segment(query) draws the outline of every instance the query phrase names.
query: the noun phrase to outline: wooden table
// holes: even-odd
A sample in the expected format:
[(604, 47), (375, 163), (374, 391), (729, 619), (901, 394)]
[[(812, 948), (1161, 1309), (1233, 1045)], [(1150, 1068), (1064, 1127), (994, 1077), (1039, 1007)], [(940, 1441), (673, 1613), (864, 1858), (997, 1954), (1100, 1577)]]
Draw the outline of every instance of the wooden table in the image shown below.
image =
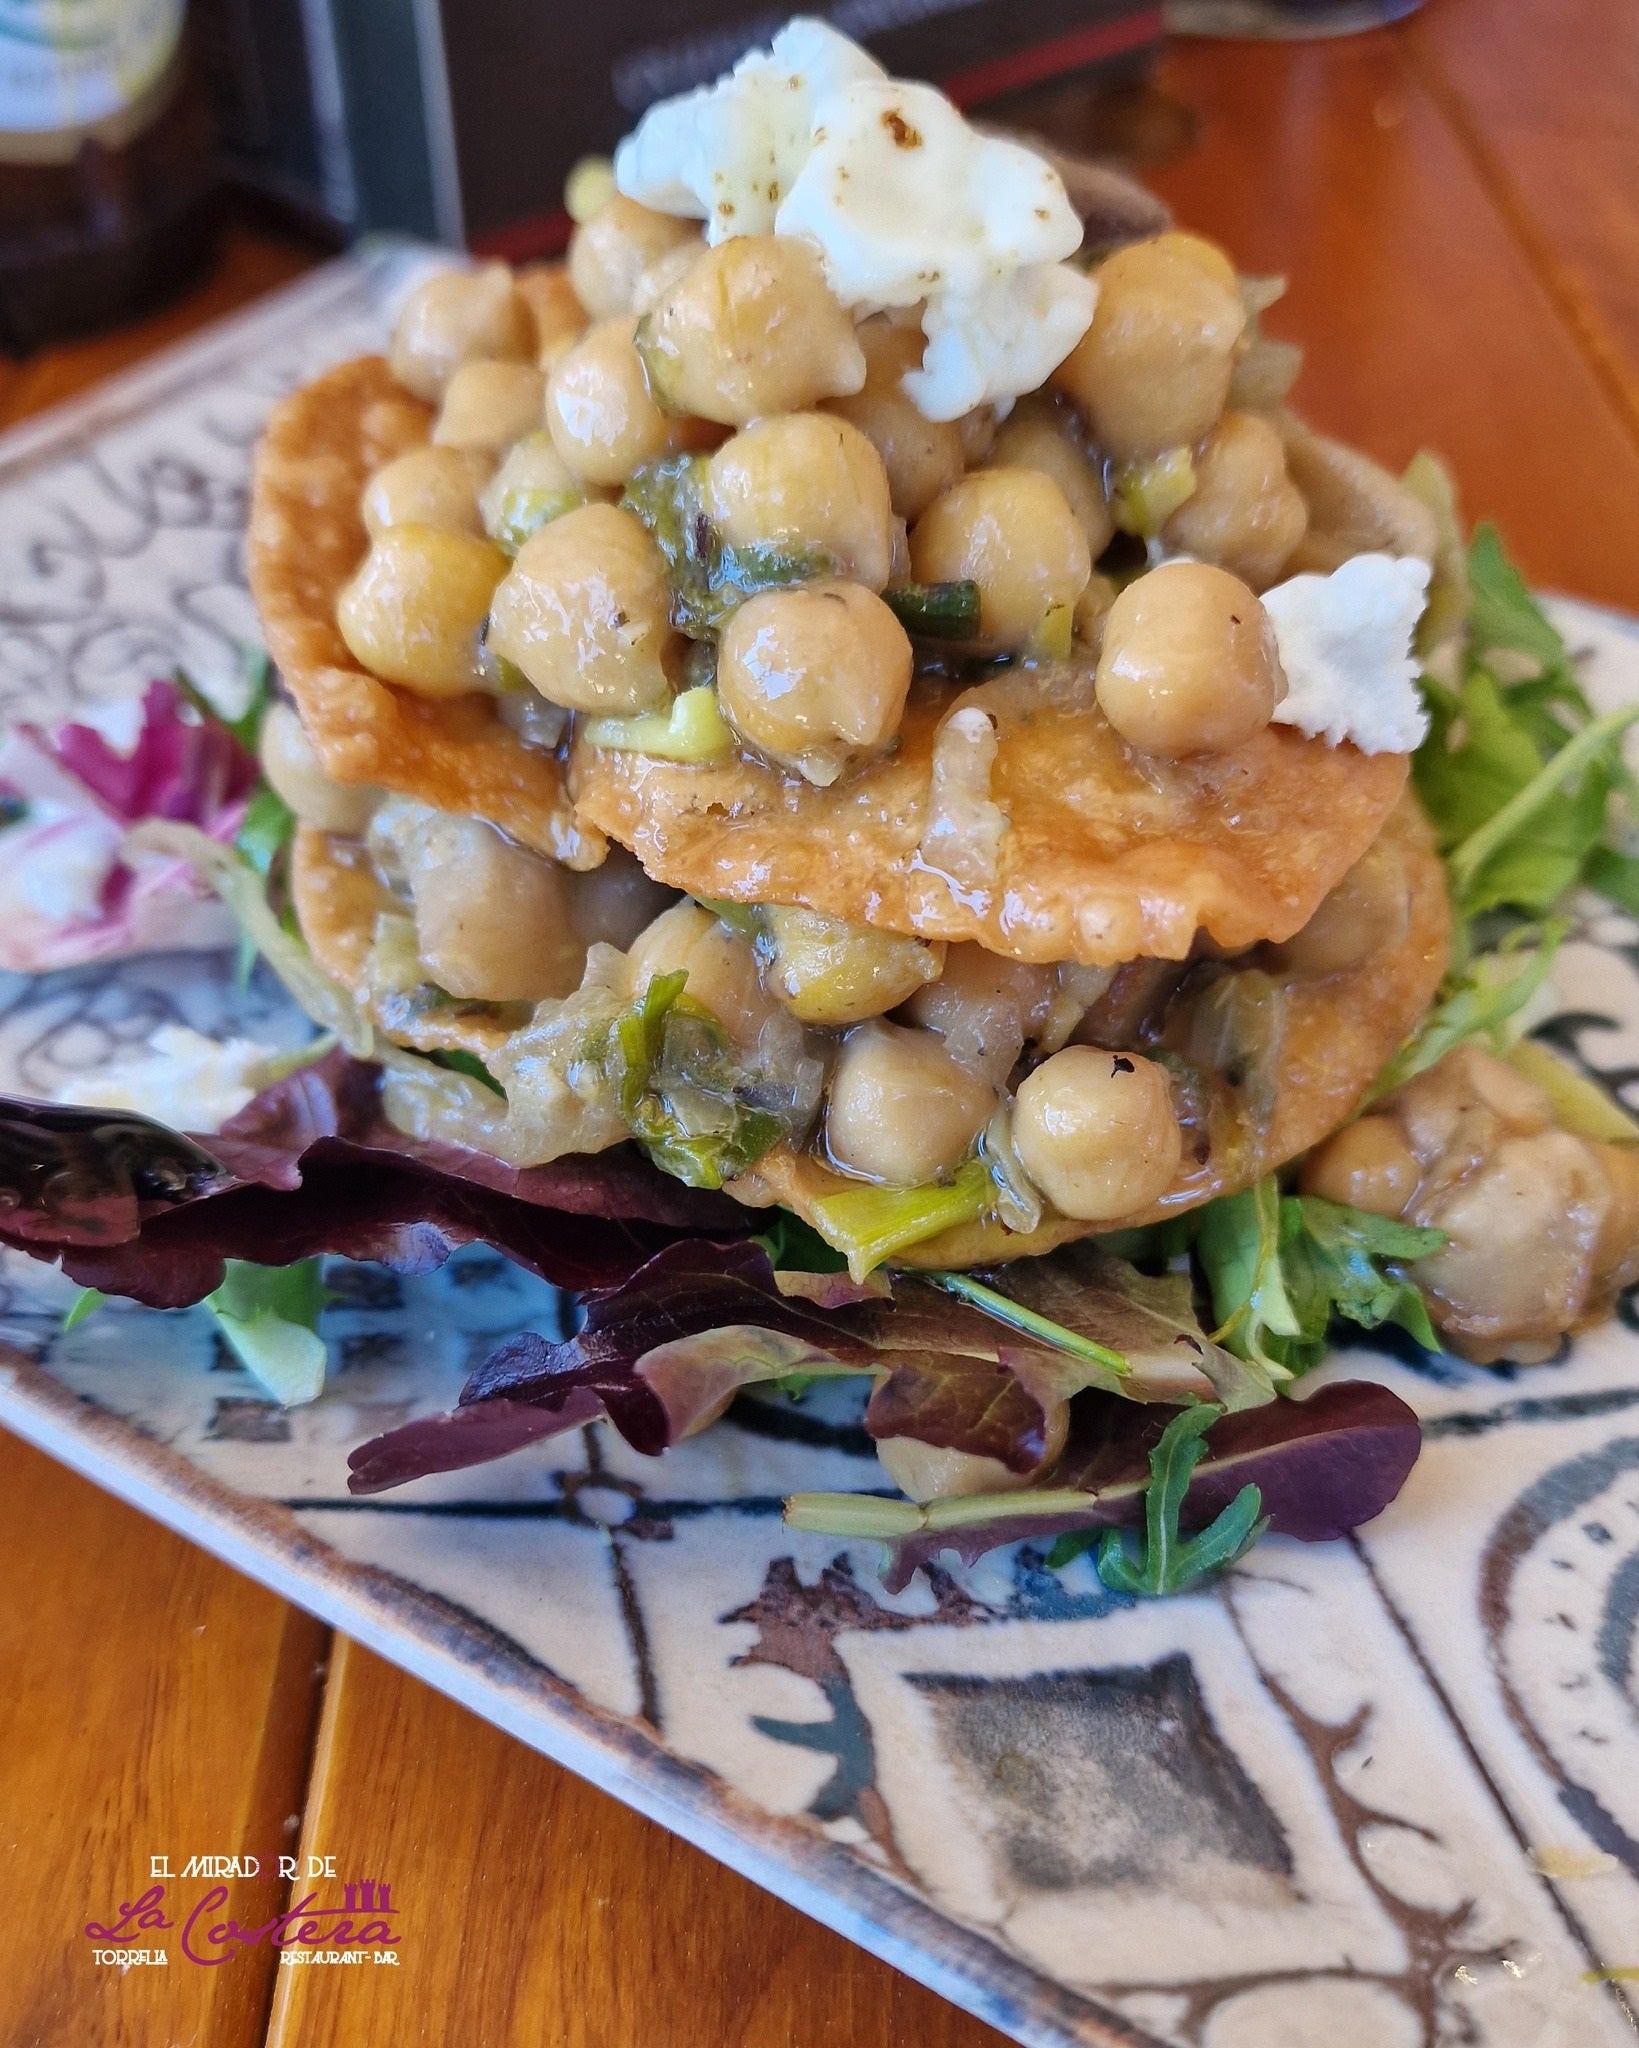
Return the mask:
[[(972, 2048), (1000, 2037), (21, 1445), (0, 1435), (0, 2041), (8, 2048), (362, 2048), (422, 2041), (448, 2048), (887, 2048)], [(1270, 325), (1312, 350), (1299, 398), (1316, 421), (1397, 466), (1426, 441), (1452, 461), (1470, 517), (1496, 517), (1536, 581), (1639, 609), (1639, 13), (1619, 0), (1562, 0), (1550, 11), (1499, 0), (1434, 0), (1410, 24), (1345, 42), (1288, 46), (1183, 44), (1165, 55), (1158, 86), (1186, 114), (1159, 125), (1194, 138), (1152, 177), (1186, 222), (1226, 242), (1247, 270), (1286, 273), (1292, 289)], [(416, 1910), (399, 1968), (275, 1970), (266, 1954), (219, 1969), (94, 1968), (80, 1926), (138, 1891), (153, 1853), (296, 1847), (383, 1872)], [(0, 422), (14, 421), (293, 274), (311, 259), (300, 249), (243, 228), (230, 236), (214, 279), (185, 304), (133, 330), (0, 371)], [(277, 1911), (281, 1887), (264, 1879), (241, 1888), (239, 1918)]]

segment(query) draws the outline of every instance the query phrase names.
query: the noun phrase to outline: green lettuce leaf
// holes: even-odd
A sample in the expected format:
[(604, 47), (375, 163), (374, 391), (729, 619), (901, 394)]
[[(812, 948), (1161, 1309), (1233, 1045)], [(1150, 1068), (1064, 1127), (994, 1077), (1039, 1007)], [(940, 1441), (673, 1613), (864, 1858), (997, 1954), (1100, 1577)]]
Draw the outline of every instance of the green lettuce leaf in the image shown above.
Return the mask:
[(223, 1283), (205, 1299), (224, 1338), (241, 1363), (279, 1403), (288, 1407), (312, 1402), (323, 1391), (328, 1351), (316, 1325), (329, 1295), (323, 1284), (321, 1259), (309, 1258), (284, 1267), (266, 1267), (239, 1260), (228, 1259)]

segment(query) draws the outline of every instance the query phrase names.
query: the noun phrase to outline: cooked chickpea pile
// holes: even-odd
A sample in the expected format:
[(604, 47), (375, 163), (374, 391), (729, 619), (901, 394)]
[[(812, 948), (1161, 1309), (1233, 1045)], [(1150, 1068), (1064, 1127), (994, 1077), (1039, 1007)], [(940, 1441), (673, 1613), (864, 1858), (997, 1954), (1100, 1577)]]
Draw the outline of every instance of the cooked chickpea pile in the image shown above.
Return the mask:
[[(370, 547), (338, 603), (337, 625), (353, 657), (378, 678), (430, 697), (492, 692), (511, 726), (538, 745), (560, 745), (574, 716), (620, 722), (666, 712), (679, 691), (708, 685), (739, 746), (785, 773), (828, 787), (893, 748), (916, 673), (951, 661), (1079, 662), (1115, 731), (1137, 752), (1173, 757), (1237, 749), (1268, 723), (1286, 688), (1260, 592), (1290, 568), (1309, 519), (1271, 418), (1231, 403), (1249, 325), (1239, 281), (1220, 251), (1172, 232), (1107, 257), (1093, 326), (1044, 387), (1000, 418), (988, 406), (950, 423), (923, 418), (901, 385), (925, 346), (915, 309), (855, 319), (830, 295), (816, 255), (801, 241), (748, 235), (708, 249), (696, 228), (614, 195), (577, 229), (566, 266), (445, 272), (414, 291), (399, 317), (390, 363), (399, 382), (436, 409), (428, 439), (371, 478), (361, 507)], [(364, 845), (412, 936), (410, 970), (459, 1002), (500, 1005), (560, 1000), (578, 986), (592, 944), (621, 949), (634, 992), (676, 968), (750, 1063), (783, 1033), (824, 1065), (824, 1099), (809, 1136), (817, 1156), (841, 1174), (896, 1187), (941, 1180), (985, 1150), (1062, 1216), (1095, 1225), (1144, 1213), (1180, 1176), (1184, 1143), (1167, 1067), (1134, 1051), (1099, 1046), (1086, 1021), (1108, 972), (1022, 965), (970, 944), (943, 946), (776, 904), (733, 925), (653, 884), (620, 848), (593, 873), (572, 875), (488, 825), (331, 782), (291, 713), (275, 713), (263, 738), (267, 777), (305, 823)], [(1337, 905), (1291, 945), (1290, 972), (1324, 975), (1353, 964)], [(707, 624), (681, 585), (683, 556), (733, 564)], [(675, 531), (655, 511), (671, 488)]]

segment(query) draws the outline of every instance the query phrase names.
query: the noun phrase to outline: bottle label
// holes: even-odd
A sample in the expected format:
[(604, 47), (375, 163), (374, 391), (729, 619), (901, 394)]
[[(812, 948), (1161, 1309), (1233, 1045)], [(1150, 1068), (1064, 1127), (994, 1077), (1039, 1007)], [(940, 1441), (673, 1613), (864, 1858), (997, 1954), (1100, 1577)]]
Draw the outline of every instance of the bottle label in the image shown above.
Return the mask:
[(150, 95), (174, 56), (182, 25), (185, 0), (0, 0), (0, 132), (14, 136), (85, 135), (116, 121)]

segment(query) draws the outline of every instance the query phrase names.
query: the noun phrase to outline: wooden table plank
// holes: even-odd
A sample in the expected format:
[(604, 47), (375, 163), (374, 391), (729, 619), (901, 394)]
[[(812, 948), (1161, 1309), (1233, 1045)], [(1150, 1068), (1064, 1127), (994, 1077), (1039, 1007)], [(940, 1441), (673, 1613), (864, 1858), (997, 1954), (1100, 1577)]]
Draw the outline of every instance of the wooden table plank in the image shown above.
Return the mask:
[[(84, 1923), (111, 1924), (150, 1884), (150, 1856), (167, 1855), (175, 1872), (191, 1854), (256, 1854), (266, 1874), (230, 1883), (226, 1911), (246, 1924), (263, 1921), (284, 1904), (275, 1858), (294, 1847), (288, 1822), (303, 1806), (326, 1634), (319, 1624), (0, 1431), (0, 1548), (11, 1593), (0, 1605), (0, 1892), (5, 1902), (0, 2042), (24, 2048), (252, 2048), (263, 2039), (274, 1961), (264, 1948), (213, 1968), (185, 1962), (176, 1932), (147, 1934), (142, 1944), (169, 1948), (169, 1964), (128, 1970), (95, 1965)], [(196, 1883), (170, 1889), (191, 1904), (209, 1888)]]
[[(1290, 293), (1269, 318), (1270, 330), (1304, 343), (1309, 357), (1295, 400), (1315, 423), (1399, 467), (1424, 443), (1442, 451), (1457, 474), (1468, 516), (1496, 518), (1533, 577), (1549, 586), (1639, 609), (1639, 448), (1520, 243), (1406, 56), (1403, 31), (1380, 31), (1333, 43), (1268, 44), (1181, 42), (1164, 57), (1161, 83), (1197, 112), (1199, 146), (1152, 177), (1184, 222), (1224, 242), (1244, 269), (1287, 274)], [(1541, 12), (1525, 9), (1533, 49), (1548, 39)], [(1628, 288), (1639, 290), (1639, 258), (1627, 270)]]
[(335, 1857), (339, 1877), (375, 1877), (389, 1882), (401, 1941), (398, 1966), (281, 1967), (267, 2048), (361, 2048), (413, 2039), (496, 2048), (791, 2048), (1001, 2048), (997, 2033), (351, 1643), (336, 1643), (304, 1832), (304, 1852)]
[(1544, 34), (1545, 13), (1510, 0), (1438, 0), (1408, 25), (1404, 44), (1425, 85), (1437, 101), (1638, 439), (1639, 435), (1639, 101), (1639, 9), (1602, 0), (1556, 0), (1550, 34)]

